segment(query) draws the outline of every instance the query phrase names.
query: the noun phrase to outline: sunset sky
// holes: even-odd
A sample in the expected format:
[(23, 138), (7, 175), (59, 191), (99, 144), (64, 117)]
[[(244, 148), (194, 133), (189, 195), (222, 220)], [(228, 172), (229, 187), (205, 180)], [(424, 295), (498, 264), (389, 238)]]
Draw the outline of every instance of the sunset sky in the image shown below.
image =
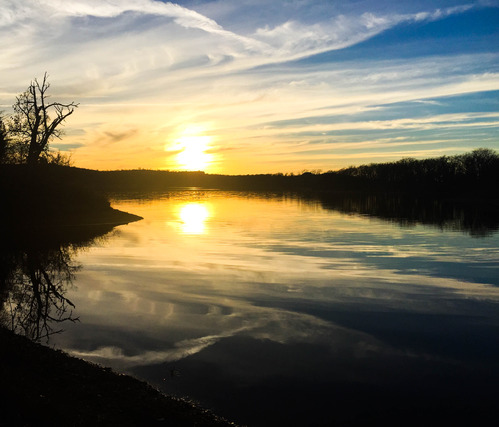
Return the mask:
[(155, 0), (0, 0), (0, 109), (9, 114), (16, 95), (25, 90), (31, 80), (48, 72), (53, 99), (79, 102), (80, 106), (66, 122), (64, 139), (53, 142), (53, 148), (72, 152), (74, 166), (98, 169), (199, 169), (214, 173), (300, 172), (304, 170), (332, 170), (365, 163), (456, 154), (480, 147), (499, 149), (499, 0), (422, 0), (418, 1), (390, 0), (227, 0), (166, 2)]

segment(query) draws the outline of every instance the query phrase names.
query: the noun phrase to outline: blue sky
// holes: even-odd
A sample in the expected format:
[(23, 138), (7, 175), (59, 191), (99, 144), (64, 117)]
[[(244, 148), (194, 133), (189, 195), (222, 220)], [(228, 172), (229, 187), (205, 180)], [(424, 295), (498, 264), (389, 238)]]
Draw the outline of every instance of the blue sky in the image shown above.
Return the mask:
[(499, 148), (499, 1), (324, 1), (302, 0), (183, 1), (174, 3), (151, 0), (0, 0), (0, 36), (3, 42), (0, 54), (0, 107), (7, 115), (16, 95), (25, 89), (32, 79), (49, 73), (53, 98), (78, 102), (81, 107), (66, 121), (66, 136), (52, 146), (72, 153), (76, 166), (104, 169), (126, 168), (195, 169), (226, 173), (299, 172), (303, 170), (329, 170), (364, 163), (457, 154), (479, 147)]

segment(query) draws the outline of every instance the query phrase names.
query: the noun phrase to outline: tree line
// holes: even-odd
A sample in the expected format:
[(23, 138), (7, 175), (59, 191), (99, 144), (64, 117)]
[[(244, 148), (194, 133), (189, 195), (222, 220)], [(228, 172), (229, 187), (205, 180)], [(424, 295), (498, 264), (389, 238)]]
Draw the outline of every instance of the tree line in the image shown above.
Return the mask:
[(439, 191), (453, 192), (474, 191), (495, 191), (499, 182), (499, 155), (496, 151), (489, 148), (479, 148), (470, 152), (452, 156), (444, 156), (419, 160), (411, 158), (405, 158), (395, 162), (372, 164), (346, 168), (339, 171), (328, 173), (335, 175), (339, 180), (343, 179), (349, 186), (356, 189), (375, 190), (388, 189), (396, 191), (414, 191), (421, 189), (432, 192)]
[(198, 182), (205, 187), (233, 189), (317, 191), (326, 192), (372, 192), (418, 194), (476, 195), (497, 197), (497, 188), (499, 188), (499, 154), (490, 148), (479, 148), (470, 152), (452, 156), (444, 156), (419, 160), (411, 158), (406, 158), (399, 161), (348, 167), (337, 171), (319, 172), (304, 172), (298, 175), (270, 174), (232, 176), (216, 175), (198, 176)]
[(99, 189), (102, 193), (123, 192), (145, 192), (170, 190), (176, 187), (193, 187), (204, 189), (267, 191), (315, 192), (330, 193), (376, 193), (439, 196), (466, 196), (497, 199), (497, 188), (499, 188), (499, 155), (496, 151), (486, 148), (480, 148), (463, 154), (418, 160), (414, 159), (403, 159), (395, 162), (379, 163), (345, 168), (337, 171), (319, 172), (304, 172), (296, 175), (274, 174), (232, 175), (208, 174), (201, 172), (166, 171), (156, 170), (130, 170), (100, 171), (53, 165), (48, 165), (44, 170), (45, 181), (56, 184), (62, 182), (76, 186), (82, 183), (88, 188)]

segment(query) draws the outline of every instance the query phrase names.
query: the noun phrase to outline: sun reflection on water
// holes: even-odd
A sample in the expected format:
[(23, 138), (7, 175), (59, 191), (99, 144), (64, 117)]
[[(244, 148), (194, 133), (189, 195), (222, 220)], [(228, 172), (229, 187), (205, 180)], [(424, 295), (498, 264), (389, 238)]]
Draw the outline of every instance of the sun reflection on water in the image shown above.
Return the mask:
[(180, 208), (179, 215), (181, 222), (181, 229), (183, 233), (188, 234), (204, 234), (206, 225), (206, 221), (210, 216), (210, 212), (208, 208), (205, 204), (197, 203), (187, 203)]

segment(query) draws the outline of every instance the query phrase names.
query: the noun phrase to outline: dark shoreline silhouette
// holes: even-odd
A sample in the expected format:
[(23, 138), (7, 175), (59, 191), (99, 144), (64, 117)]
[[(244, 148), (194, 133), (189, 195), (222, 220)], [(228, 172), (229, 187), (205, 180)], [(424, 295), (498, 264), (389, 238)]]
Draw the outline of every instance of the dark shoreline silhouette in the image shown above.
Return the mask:
[(43, 233), (48, 226), (53, 228), (48, 233), (61, 232), (66, 235), (72, 233), (67, 229), (62, 229), (63, 226), (70, 227), (86, 225), (116, 225), (123, 224), (141, 219), (139, 216), (115, 210), (110, 205), (105, 194), (86, 180), (86, 176), (82, 176), (80, 180), (73, 180), (73, 168), (50, 165), (31, 167), (24, 165), (1, 165), (0, 170), (0, 198), (3, 207), (0, 213), (0, 232), (3, 228), (14, 234), (17, 228), (30, 229), (34, 233)]
[(111, 369), (98, 366), (70, 356), (62, 352), (32, 342), (0, 327), (0, 377), (2, 381), (0, 392), (0, 401), (2, 405), (2, 417), (0, 424), (8, 426), (49, 426), (60, 425), (83, 426), (109, 425), (132, 426), (143, 425), (172, 426), (223, 426), (236, 425), (217, 416), (210, 411), (200, 408), (186, 400), (166, 396), (144, 382), (126, 375), (115, 374)]

